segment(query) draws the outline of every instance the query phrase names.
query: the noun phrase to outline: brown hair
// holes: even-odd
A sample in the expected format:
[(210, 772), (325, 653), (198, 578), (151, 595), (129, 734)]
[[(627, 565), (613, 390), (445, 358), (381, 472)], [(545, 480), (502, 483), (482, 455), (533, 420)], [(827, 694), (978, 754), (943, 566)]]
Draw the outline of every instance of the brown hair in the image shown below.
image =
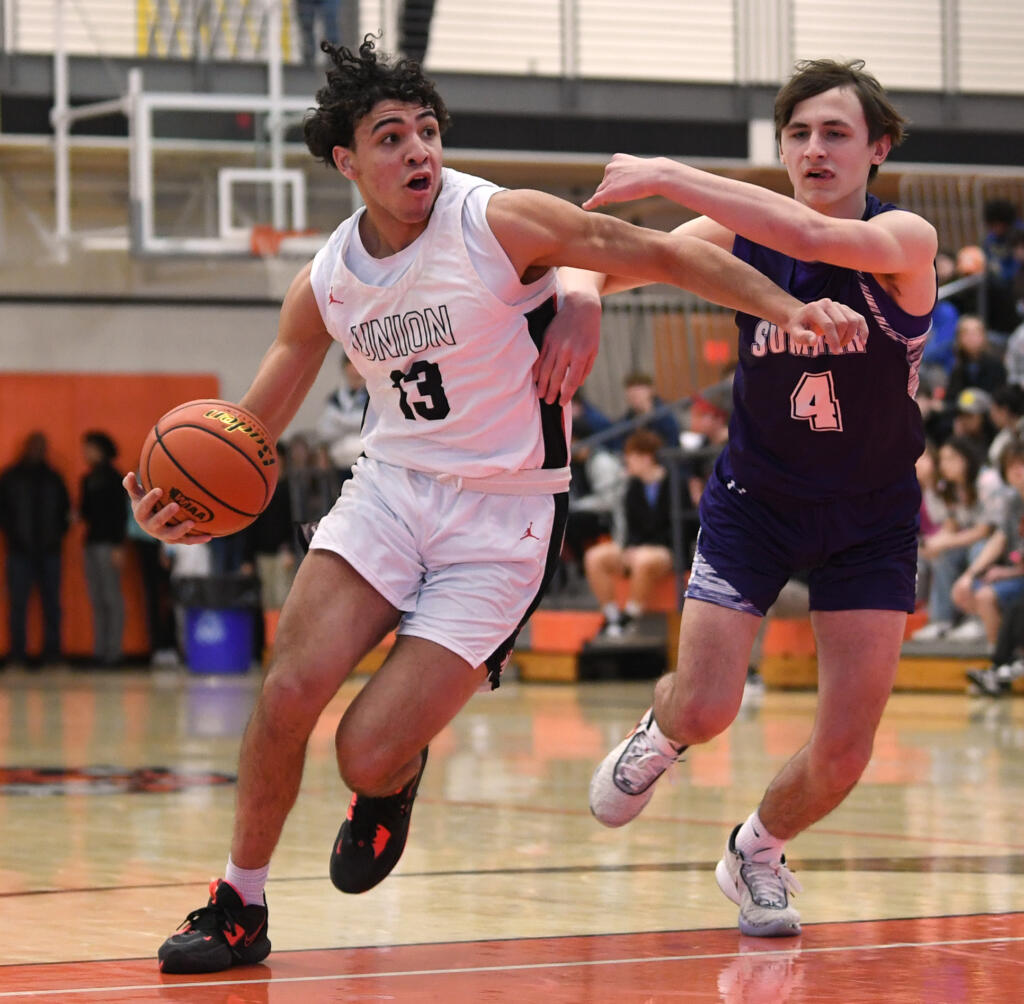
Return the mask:
[(626, 440), (623, 447), (623, 453), (647, 454), (654, 459), (665, 444), (661, 437), (652, 430), (645, 428), (640, 428), (630, 435)]
[[(780, 142), (782, 131), (789, 122), (797, 104), (811, 97), (837, 87), (853, 88), (858, 97), (866, 120), (870, 142), (874, 143), (886, 134), (890, 137), (894, 148), (904, 140), (906, 119), (895, 109), (877, 78), (864, 70), (865, 62), (859, 59), (842, 62), (828, 59), (798, 61), (794, 73), (777, 94), (774, 107), (774, 115), (776, 142)], [(878, 165), (872, 164), (869, 174), (869, 181), (877, 175)]]

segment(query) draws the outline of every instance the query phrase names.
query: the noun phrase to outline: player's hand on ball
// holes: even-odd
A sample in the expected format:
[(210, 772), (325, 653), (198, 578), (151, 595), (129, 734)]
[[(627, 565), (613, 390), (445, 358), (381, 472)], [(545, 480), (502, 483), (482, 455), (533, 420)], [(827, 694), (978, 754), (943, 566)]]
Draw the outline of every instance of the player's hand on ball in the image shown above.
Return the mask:
[(179, 514), (180, 508), (177, 503), (170, 502), (157, 509), (164, 493), (162, 488), (156, 487), (147, 493), (139, 483), (134, 472), (128, 472), (122, 483), (130, 498), (133, 515), (141, 528), (155, 538), (165, 543), (183, 543), (192, 544), (209, 542), (212, 538), (208, 535), (194, 533), (195, 522), (187, 519), (173, 525), (167, 524)]
[(830, 351), (838, 352), (855, 338), (866, 339), (868, 332), (867, 324), (864, 318), (850, 307), (827, 298), (801, 305), (787, 326), (791, 338), (798, 344), (812, 346), (820, 339), (824, 340)]

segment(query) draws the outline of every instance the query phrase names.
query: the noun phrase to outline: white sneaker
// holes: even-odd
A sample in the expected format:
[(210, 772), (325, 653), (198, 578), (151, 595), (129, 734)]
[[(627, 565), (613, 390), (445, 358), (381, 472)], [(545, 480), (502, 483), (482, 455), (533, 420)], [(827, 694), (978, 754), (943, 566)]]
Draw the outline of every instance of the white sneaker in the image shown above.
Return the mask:
[(927, 623), (912, 633), (910, 637), (912, 641), (935, 641), (946, 636), (952, 626), (950, 622), (946, 621), (935, 621)]
[(947, 632), (945, 636), (946, 640), (970, 642), (982, 640), (986, 637), (985, 629), (981, 621), (975, 618), (971, 618), (964, 621), (956, 627)]
[(715, 875), (719, 886), (725, 895), (739, 906), (739, 929), (743, 934), (756, 937), (786, 937), (798, 935), (801, 931), (799, 914), (789, 904), (789, 894), (802, 891), (802, 886), (786, 866), (784, 857), (776, 864), (744, 860), (743, 855), (735, 848), (735, 838), (741, 826), (737, 825), (730, 836), (725, 854), (716, 867)]
[(679, 751), (674, 755), (665, 755), (657, 749), (648, 730), (655, 717), (651, 708), (630, 735), (607, 755), (595, 771), (589, 787), (589, 801), (591, 812), (599, 822), (610, 827), (622, 826), (637, 816), (653, 796), (653, 785), (669, 766), (684, 759)]

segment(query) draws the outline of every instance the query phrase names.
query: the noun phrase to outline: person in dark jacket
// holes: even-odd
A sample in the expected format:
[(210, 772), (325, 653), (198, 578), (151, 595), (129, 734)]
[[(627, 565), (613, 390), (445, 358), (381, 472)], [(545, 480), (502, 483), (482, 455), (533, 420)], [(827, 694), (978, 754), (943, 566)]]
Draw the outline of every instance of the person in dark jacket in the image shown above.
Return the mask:
[(121, 661), (124, 623), (124, 602), (121, 583), (128, 510), (127, 502), (121, 483), (122, 475), (113, 465), (118, 449), (106, 432), (89, 431), (83, 437), (83, 454), (88, 470), (81, 480), (80, 497), (80, 515), (86, 526), (85, 547), (85, 575), (92, 608), (94, 636), (93, 641), (95, 662), (102, 666), (113, 666)]
[(282, 609), (296, 571), (295, 528), (293, 520), (290, 487), (287, 468), (287, 447), (282, 441), (277, 446), (278, 467), (280, 474), (272, 497), (266, 508), (245, 531), (245, 563), (242, 569), (254, 571), (260, 581), (261, 603), (264, 611)]
[[(624, 540), (621, 547), (615, 540), (598, 543), (585, 552), (584, 562), (587, 579), (605, 617), (601, 632), (612, 637), (620, 636), (634, 620), (645, 612), (655, 587), (673, 569), (670, 484), (666, 469), (659, 463), (658, 454), (664, 445), (663, 440), (649, 429), (639, 429), (627, 439), (624, 448), (624, 458), (628, 479), (624, 500)], [(621, 575), (629, 576), (629, 599), (621, 610), (615, 602), (615, 583)]]
[(58, 662), (61, 657), (61, 614), (60, 599), (62, 542), (69, 525), (70, 501), (63, 477), (46, 461), (47, 439), (42, 432), (33, 432), (27, 439), (20, 458), (0, 475), (0, 527), (5, 535), (7, 548), (6, 570), (9, 601), (10, 648), (8, 658), (13, 665), (26, 661), (26, 626), (28, 599), (34, 586), (39, 589), (44, 617), (44, 644), (41, 658), (43, 663)]

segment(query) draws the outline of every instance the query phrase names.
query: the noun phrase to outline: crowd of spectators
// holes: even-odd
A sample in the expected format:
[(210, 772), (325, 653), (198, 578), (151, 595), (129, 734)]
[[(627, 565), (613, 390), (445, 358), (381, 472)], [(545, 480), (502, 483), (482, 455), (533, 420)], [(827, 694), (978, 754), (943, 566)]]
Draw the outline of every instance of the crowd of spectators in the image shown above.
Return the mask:
[[(919, 396), (928, 444), (917, 465), (922, 497), (919, 596), (928, 614), (927, 623), (913, 634), (914, 641), (988, 648), (994, 653), (992, 665), (968, 674), (973, 685), (990, 696), (1006, 692), (1015, 677), (1024, 674), (1024, 635), (1014, 639), (1003, 631), (1004, 625), (1024, 623), (1016, 609), (1024, 603), (1024, 549), (1021, 539), (1024, 493), (1024, 230), (1016, 206), (998, 198), (985, 205), (985, 236), (979, 245), (963, 248), (954, 256), (940, 255), (936, 263), (939, 282), (953, 292), (941, 300), (923, 358)], [(973, 276), (974, 283), (957, 282)]]

